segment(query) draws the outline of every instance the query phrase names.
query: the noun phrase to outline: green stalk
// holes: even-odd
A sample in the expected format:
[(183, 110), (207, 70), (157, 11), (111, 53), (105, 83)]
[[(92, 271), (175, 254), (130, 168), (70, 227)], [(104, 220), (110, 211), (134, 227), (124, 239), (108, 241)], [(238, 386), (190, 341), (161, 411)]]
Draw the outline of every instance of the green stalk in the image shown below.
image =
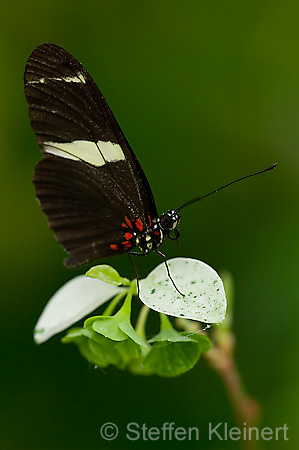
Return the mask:
[(138, 316), (137, 322), (136, 323), (135, 330), (139, 336), (145, 340), (146, 340), (146, 334), (145, 330), (148, 314), (150, 310), (146, 305), (143, 305)]
[(114, 310), (122, 298), (127, 294), (128, 290), (123, 290), (125, 291), (121, 292), (114, 297), (110, 302), (106, 308), (103, 313), (104, 316), (111, 316), (114, 311)]

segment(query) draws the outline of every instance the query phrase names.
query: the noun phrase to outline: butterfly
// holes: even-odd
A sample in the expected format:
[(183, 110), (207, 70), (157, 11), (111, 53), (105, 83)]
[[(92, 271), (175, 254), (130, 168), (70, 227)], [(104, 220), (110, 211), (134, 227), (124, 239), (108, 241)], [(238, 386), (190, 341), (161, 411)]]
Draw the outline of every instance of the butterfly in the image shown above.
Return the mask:
[[(187, 206), (238, 181), (274, 168), (276, 164), (259, 172), (237, 179), (206, 195), (193, 199), (176, 209), (171, 209), (159, 216), (149, 183), (138, 161), (101, 92), (85, 68), (72, 55), (62, 48), (52, 43), (46, 43), (37, 47), (30, 56), (25, 69), (24, 78), (25, 93), (29, 109), (30, 120), (43, 156), (35, 167), (34, 182), (37, 197), (57, 240), (70, 255), (65, 260), (66, 267), (77, 267), (104, 258), (123, 253), (147, 255), (150, 251), (160, 254), (166, 263), (165, 255), (158, 249), (167, 238), (177, 240), (179, 236), (180, 211)], [(131, 251), (138, 245), (140, 252)]]
[(24, 78), (25, 93), (29, 109), (30, 121), (44, 157), (35, 166), (34, 181), (37, 197), (57, 240), (70, 255), (65, 261), (66, 267), (75, 267), (118, 254), (131, 251), (137, 245), (143, 255), (150, 251), (159, 252), (159, 248), (168, 236), (175, 240), (179, 237), (178, 225), (181, 218), (176, 210), (170, 210), (159, 217), (149, 183), (138, 161), (101, 92), (85, 68), (68, 52), (55, 44), (47, 43), (37, 47), (30, 56), (25, 69)]

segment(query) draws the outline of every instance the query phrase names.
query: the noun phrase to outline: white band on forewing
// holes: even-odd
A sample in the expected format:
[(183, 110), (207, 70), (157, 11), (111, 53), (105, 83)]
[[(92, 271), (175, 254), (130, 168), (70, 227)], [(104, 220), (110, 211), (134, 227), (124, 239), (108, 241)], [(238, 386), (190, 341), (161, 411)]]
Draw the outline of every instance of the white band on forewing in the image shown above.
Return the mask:
[(79, 160), (84, 161), (95, 166), (102, 166), (109, 162), (125, 160), (125, 156), (120, 146), (111, 142), (99, 141), (97, 143), (83, 140), (77, 140), (72, 142), (64, 143), (45, 142), (43, 146), (45, 152), (56, 156), (79, 161)]
[(70, 82), (81, 83), (85, 84), (86, 82), (84, 75), (80, 72), (77, 72), (77, 76), (54, 77), (49, 77), (47, 78), (43, 77), (38, 80), (27, 80), (28, 84), (43, 84), (48, 80)]

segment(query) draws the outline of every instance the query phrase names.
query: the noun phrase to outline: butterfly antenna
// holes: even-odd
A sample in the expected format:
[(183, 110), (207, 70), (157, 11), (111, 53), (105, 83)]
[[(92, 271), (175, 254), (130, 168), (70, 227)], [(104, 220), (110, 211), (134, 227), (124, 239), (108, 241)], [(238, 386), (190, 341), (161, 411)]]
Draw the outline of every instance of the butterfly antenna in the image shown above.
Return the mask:
[(203, 196), (198, 197), (186, 203), (175, 210), (177, 212), (181, 210), (187, 206), (192, 204), (198, 201), (215, 193), (231, 185), (247, 178), (252, 177), (271, 170), (277, 167), (277, 163), (274, 163), (274, 164), (267, 168), (258, 172), (250, 174), (251, 175), (244, 176), (229, 183), (207, 194)]

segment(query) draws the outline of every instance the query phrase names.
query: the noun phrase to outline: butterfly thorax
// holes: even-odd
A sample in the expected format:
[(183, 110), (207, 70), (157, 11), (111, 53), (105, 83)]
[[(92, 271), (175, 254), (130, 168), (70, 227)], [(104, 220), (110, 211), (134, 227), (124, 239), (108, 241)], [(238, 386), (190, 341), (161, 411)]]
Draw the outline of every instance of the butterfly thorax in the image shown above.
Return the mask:
[(159, 219), (151, 219), (151, 225), (146, 227), (143, 231), (137, 234), (135, 240), (136, 244), (143, 253), (148, 253), (150, 250), (154, 250), (160, 247), (165, 240), (165, 236), (159, 222)]
[[(180, 220), (180, 216), (178, 214), (175, 210), (170, 210), (166, 213), (164, 213), (158, 218), (152, 218), (150, 221), (150, 226), (145, 227), (145, 228), (141, 233), (137, 233), (135, 240), (136, 244), (140, 249), (144, 253), (148, 253), (150, 249), (154, 251), (160, 247), (167, 237), (169, 237), (172, 239), (177, 239), (179, 235), (178, 225)], [(173, 238), (170, 234), (171, 230), (175, 232), (175, 236)]]
[[(159, 218), (151, 218), (148, 213), (148, 217), (146, 221), (142, 221), (140, 218), (136, 220), (130, 220), (126, 215), (122, 224), (124, 236), (122, 241), (121, 246), (125, 247), (128, 249), (133, 247), (138, 246), (142, 253), (147, 254), (150, 250), (154, 250), (161, 246), (166, 236), (164, 235), (163, 230), (159, 222)], [(112, 250), (120, 250), (120, 245), (115, 245), (110, 245)]]
[[(135, 238), (135, 243), (140, 249), (143, 253), (147, 253), (151, 250), (154, 251), (160, 247), (167, 237), (169, 237), (172, 239), (177, 239), (179, 235), (179, 232), (177, 228), (180, 220), (180, 217), (175, 210), (170, 210), (166, 213), (164, 213), (158, 218), (149, 218), (149, 225), (147, 225), (139, 232), (132, 234)], [(175, 232), (175, 237), (170, 237), (170, 232), (174, 230)]]
[[(142, 253), (147, 254), (150, 250), (155, 251), (160, 247), (167, 237), (173, 239), (177, 239), (179, 236), (179, 232), (177, 227), (180, 221), (180, 217), (175, 210), (170, 210), (166, 213), (164, 213), (158, 218), (152, 217), (148, 214), (147, 220), (143, 221), (139, 218), (136, 220), (131, 220), (126, 215), (122, 223), (123, 237), (121, 244), (110, 244), (110, 249), (118, 251), (122, 248), (128, 250), (133, 247), (138, 246)], [(175, 231), (175, 237), (170, 236), (171, 231)]]

